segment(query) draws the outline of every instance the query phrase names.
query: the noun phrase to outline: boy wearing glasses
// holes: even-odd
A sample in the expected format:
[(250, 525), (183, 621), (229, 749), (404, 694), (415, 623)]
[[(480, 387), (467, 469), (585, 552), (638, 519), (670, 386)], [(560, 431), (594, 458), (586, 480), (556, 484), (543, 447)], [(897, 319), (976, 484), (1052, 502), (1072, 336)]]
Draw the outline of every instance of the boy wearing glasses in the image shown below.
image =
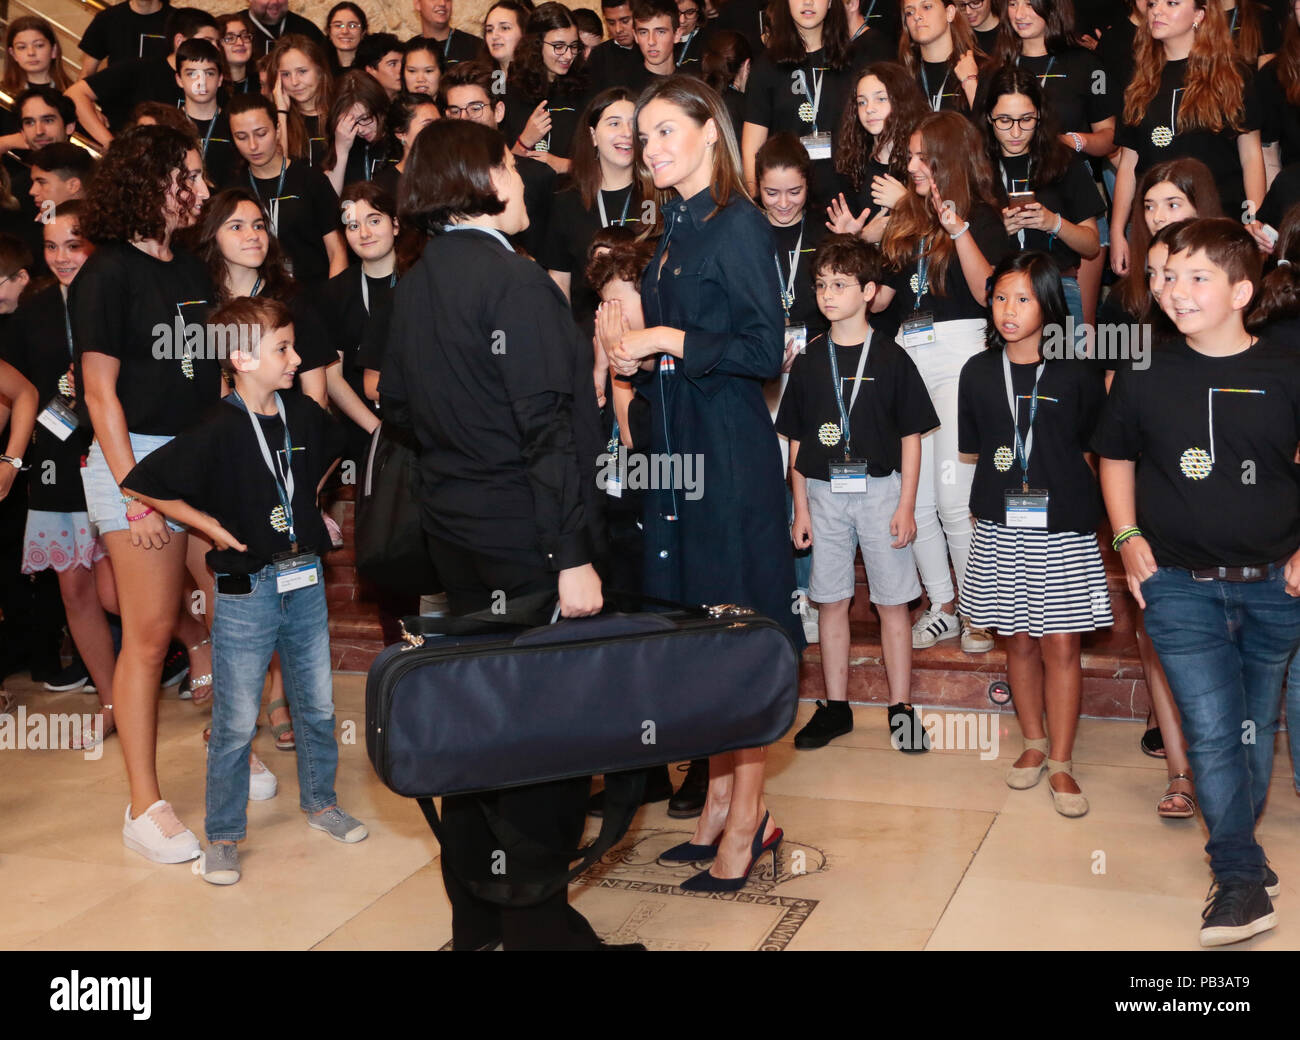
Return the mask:
[(829, 333), (814, 337), (795, 360), (776, 421), (777, 432), (789, 439), (794, 518), (791, 534), (795, 548), (813, 547), (809, 598), (819, 605), (821, 658), (827, 698), (795, 737), (795, 748), (816, 749), (854, 729), (847, 688), (850, 641), (849, 609), (854, 592), (854, 557), (861, 546), (871, 599), (880, 616), (882, 649), (890, 692), (888, 714), (892, 745), (900, 751), (929, 751), (929, 741), (909, 703), (912, 645), (908, 603), (921, 594), (911, 544), (916, 532), (914, 510), (919, 478), (922, 435), (940, 423), (915, 363), (888, 336), (873, 337), (868, 314), (882, 274), (880, 252), (852, 235), (828, 235), (817, 248), (812, 262), (818, 306), (830, 325)]

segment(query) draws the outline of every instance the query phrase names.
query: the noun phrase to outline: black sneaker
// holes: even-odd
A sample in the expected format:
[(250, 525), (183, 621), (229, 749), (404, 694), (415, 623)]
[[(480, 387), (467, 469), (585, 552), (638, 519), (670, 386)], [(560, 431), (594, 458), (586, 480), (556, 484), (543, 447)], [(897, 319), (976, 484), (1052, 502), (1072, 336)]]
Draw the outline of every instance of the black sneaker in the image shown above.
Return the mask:
[(1263, 883), (1266, 891), (1270, 899), (1276, 899), (1280, 894), (1280, 881), (1277, 874), (1266, 863), (1265, 870), (1265, 878)]
[(1260, 882), (1228, 881), (1221, 883), (1216, 880), (1211, 887), (1207, 905), (1204, 910), (1200, 941), (1202, 946), (1219, 946), (1238, 942), (1273, 928), (1276, 924), (1276, 915), (1264, 884)]
[(931, 750), (930, 739), (919, 718), (910, 704), (888, 705), (888, 721), (891, 745), (897, 750), (907, 753), (922, 753)]
[(168, 688), (178, 685), (189, 673), (189, 664), (188, 655), (184, 647), (173, 641), (170, 646), (163, 668), (161, 687)]
[(685, 778), (675, 794), (670, 797), (667, 816), (677, 819), (687, 819), (700, 816), (706, 800), (709, 776), (708, 758), (691, 760)]
[(852, 711), (847, 702), (827, 702), (817, 701), (817, 707), (809, 721), (794, 737), (794, 746), (798, 749), (815, 749), (823, 747), (836, 738), (850, 733), (854, 727)]
[(79, 690), (85, 693), (93, 693), (97, 692), (95, 687), (84, 664), (79, 657), (75, 656), (69, 665), (47, 679), (43, 684), (46, 690), (54, 692), (67, 692)]

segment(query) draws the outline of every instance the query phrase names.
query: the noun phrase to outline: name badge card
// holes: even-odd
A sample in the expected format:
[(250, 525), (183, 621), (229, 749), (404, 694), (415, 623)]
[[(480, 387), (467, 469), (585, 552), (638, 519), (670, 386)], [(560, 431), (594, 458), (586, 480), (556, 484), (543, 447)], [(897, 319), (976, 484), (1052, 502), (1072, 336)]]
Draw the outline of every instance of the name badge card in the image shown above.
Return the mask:
[(319, 582), (318, 558), (313, 552), (294, 555), (275, 561), (276, 573), (276, 591), (281, 594), (315, 585)]
[(1048, 491), (1032, 488), (1026, 491), (1004, 491), (1006, 526), (1010, 528), (1033, 529), (1048, 529)]
[(79, 421), (76, 415), (64, 402), (60, 397), (55, 396), (38, 416), (37, 421), (61, 441), (65, 441), (78, 427)]
[(810, 159), (814, 161), (823, 160), (830, 160), (832, 156), (831, 137), (830, 132), (819, 132), (801, 137), (800, 141), (806, 150)]
[(904, 321), (902, 326), (903, 336), (903, 346), (908, 347), (918, 347), (933, 344), (936, 340), (935, 326), (932, 312), (915, 312), (911, 318)]
[(612, 459), (606, 472), (605, 490), (607, 495), (614, 498), (622, 498), (622, 488), (621, 477), (622, 473), (621, 464), (622, 444), (614, 440), (607, 447), (607, 453)]
[(832, 493), (865, 493), (867, 489), (867, 460), (846, 459), (842, 461), (829, 463), (830, 482)]
[(808, 327), (802, 324), (795, 324), (784, 327), (784, 343), (786, 355), (793, 349), (801, 354), (805, 353), (807, 341)]

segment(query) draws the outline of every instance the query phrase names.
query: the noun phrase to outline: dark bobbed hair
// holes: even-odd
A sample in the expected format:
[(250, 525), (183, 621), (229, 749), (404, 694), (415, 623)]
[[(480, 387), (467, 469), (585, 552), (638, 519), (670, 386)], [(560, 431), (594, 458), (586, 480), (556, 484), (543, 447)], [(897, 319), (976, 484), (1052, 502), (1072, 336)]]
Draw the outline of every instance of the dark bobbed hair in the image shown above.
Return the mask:
[(363, 40), (368, 32), (368, 19), (365, 11), (355, 3), (350, 2), (350, 0), (342, 0), (342, 2), (336, 3), (328, 12), (321, 27), (328, 44), (329, 40), (329, 30), (330, 24), (341, 10), (349, 10), (356, 13), (360, 22)]
[[(998, 282), (1008, 274), (1024, 273), (1029, 276), (1032, 291), (1039, 305), (1043, 329), (1052, 326), (1065, 329), (1068, 313), (1060, 271), (1055, 262), (1047, 253), (1037, 250), (1024, 250), (1007, 255), (995, 266), (989, 281), (990, 306)], [(986, 325), (985, 341), (987, 349), (1004, 349), (1007, 343), (991, 319)]]
[(757, 151), (755, 161), (755, 181), (757, 185), (768, 170), (779, 169), (796, 169), (804, 179), (806, 185), (811, 185), (812, 175), (812, 162), (804, 146), (793, 133), (784, 132), (772, 135)]
[[(908, 159), (908, 142), (916, 126), (932, 112), (920, 87), (904, 67), (894, 62), (876, 62), (858, 72), (846, 99), (835, 157), (835, 170), (848, 178), (855, 191), (862, 188), (872, 159), (887, 142), (890, 147), (889, 171), (895, 178), (905, 182)], [(891, 111), (879, 140), (873, 139), (857, 116), (856, 97), (858, 86), (866, 76), (874, 76), (884, 85), (890, 101)]]
[(1289, 208), (1280, 223), (1279, 236), (1273, 255), (1278, 265), (1264, 277), (1256, 295), (1254, 307), (1245, 324), (1251, 332), (1258, 332), (1271, 323), (1300, 317), (1300, 203)]
[(333, 170), (338, 162), (335, 128), (354, 104), (359, 103), (365, 108), (376, 122), (377, 134), (375, 144), (377, 148), (382, 148), (385, 141), (385, 120), (389, 106), (389, 101), (385, 90), (374, 77), (364, 70), (349, 70), (341, 75), (336, 82), (334, 99), (322, 129), (328, 135), (329, 147), (320, 168), (327, 172)]
[(401, 221), (432, 234), (441, 233), (443, 225), (455, 219), (500, 214), (506, 208), (492, 184), (491, 171), (506, 166), (507, 143), (500, 133), (475, 122), (459, 120), (438, 120), (424, 128), (415, 140), (401, 181), (399, 211)]
[[(983, 133), (987, 157), (993, 170), (998, 169), (1002, 157), (1001, 150), (991, 118), (992, 112), (1001, 96), (1020, 95), (1027, 97), (1039, 114), (1039, 122), (1035, 128), (1028, 150), (1031, 185), (1035, 190), (1055, 182), (1065, 175), (1075, 155), (1060, 140), (1061, 129), (1053, 108), (1048, 104), (1040, 86), (1039, 77), (1013, 64), (1006, 64), (996, 68), (982, 93), (982, 99), (974, 120)], [(1000, 177), (994, 176), (992, 186), (1000, 206), (1008, 203), (1007, 190)]]
[(267, 296), (286, 301), (295, 294), (296, 288), (285, 267), (283, 253), (277, 238), (270, 230), (270, 222), (261, 199), (248, 187), (232, 187), (219, 192), (210, 198), (190, 240), (193, 252), (205, 264), (219, 304), (233, 299), (226, 286), (226, 259), (222, 256), (217, 240), (217, 233), (242, 202), (254, 205), (266, 224), (269, 242), (267, 256), (258, 272), (264, 283), (262, 292)]
[[(187, 154), (196, 146), (193, 139), (171, 128), (162, 126), (141, 126), (128, 129), (117, 135), (96, 168), (86, 193), (87, 209), (82, 221), (83, 234), (94, 242), (130, 242), (136, 238), (161, 241), (166, 233), (165, 200), (174, 173), (184, 171)], [(177, 199), (184, 206), (190, 191), (182, 186)]]
[[(790, 9), (792, 0), (771, 0), (766, 9), (772, 22), (766, 51), (773, 62), (780, 65), (796, 65), (805, 61), (807, 51)], [(840, 70), (848, 67), (850, 60), (847, 14), (843, 2), (830, 1), (822, 28), (822, 45), (826, 63), (833, 69)]]
[(398, 223), (398, 231), (394, 244), (396, 271), (400, 278), (419, 259), (428, 236), (423, 232), (400, 221), (395, 197), (373, 181), (356, 181), (345, 185), (340, 195), (340, 225), (346, 215), (347, 203), (363, 201)]
[[(592, 99), (581, 114), (578, 123), (579, 131), (575, 136), (572, 152), (570, 174), (570, 183), (578, 189), (584, 205), (588, 210), (595, 205), (597, 193), (600, 187), (601, 174), (597, 148), (588, 134), (581, 134), (582, 128), (592, 129), (598, 124), (606, 109), (616, 103), (626, 101), (635, 105), (637, 97), (631, 90), (617, 86), (606, 89)], [(634, 175), (634, 190), (636, 180)]]
[(823, 239), (814, 252), (810, 268), (814, 279), (823, 271), (849, 275), (856, 279), (860, 287), (865, 287), (869, 282), (880, 283), (885, 269), (883, 257), (877, 247), (867, 243), (856, 235), (844, 234), (830, 234)]

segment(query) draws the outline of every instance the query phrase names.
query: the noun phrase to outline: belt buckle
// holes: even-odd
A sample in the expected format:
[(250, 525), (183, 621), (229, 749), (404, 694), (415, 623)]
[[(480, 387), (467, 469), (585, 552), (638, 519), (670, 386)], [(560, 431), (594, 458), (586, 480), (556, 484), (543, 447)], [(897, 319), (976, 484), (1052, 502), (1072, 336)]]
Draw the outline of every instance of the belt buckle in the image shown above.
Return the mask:
[[(1193, 569), (1190, 573), (1194, 581), (1203, 582), (1212, 582), (1216, 580), (1216, 578), (1208, 575), (1204, 576)], [(1221, 567), (1217, 569), (1221, 571)]]

